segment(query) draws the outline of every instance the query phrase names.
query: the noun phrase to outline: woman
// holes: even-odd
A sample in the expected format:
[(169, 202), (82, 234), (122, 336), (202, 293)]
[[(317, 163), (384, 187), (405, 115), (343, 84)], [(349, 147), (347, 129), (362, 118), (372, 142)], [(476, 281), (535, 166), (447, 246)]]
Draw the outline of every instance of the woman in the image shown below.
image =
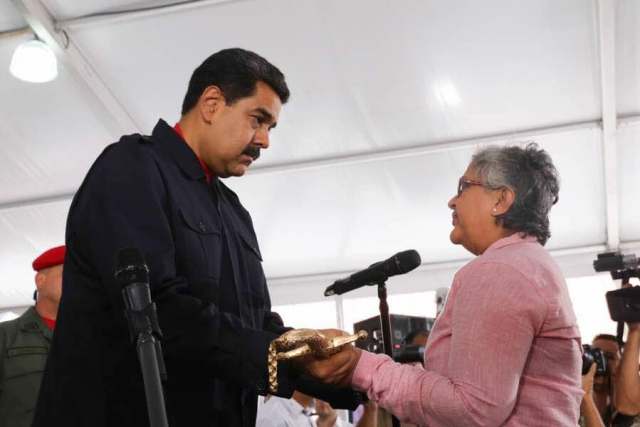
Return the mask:
[(453, 229), (450, 236), (452, 242), (463, 246), (477, 257), (456, 272), (445, 308), (437, 320), (428, 342), (424, 369), (396, 364), (388, 356), (369, 353), (350, 346), (328, 360), (312, 362), (306, 367), (312, 374), (329, 382), (347, 384), (368, 394), (370, 398), (402, 420), (431, 427), (474, 426), (577, 426), (581, 397), (581, 349), (578, 329), (566, 286), (559, 268), (543, 247), (550, 235), (548, 213), (558, 198), (559, 186), (557, 172), (548, 154), (533, 143), (523, 148), (515, 146), (484, 148), (474, 155), (468, 168), (458, 183), (457, 192), (448, 204), (452, 212)]

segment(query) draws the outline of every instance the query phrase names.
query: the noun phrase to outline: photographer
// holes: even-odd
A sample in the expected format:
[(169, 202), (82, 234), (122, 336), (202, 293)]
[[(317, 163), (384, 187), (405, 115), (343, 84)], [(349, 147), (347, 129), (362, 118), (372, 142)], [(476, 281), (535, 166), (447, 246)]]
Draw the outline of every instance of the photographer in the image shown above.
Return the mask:
[[(640, 323), (628, 323), (629, 330), (621, 361), (615, 386), (615, 405), (618, 411), (623, 414), (636, 415), (640, 413), (640, 377), (638, 373), (638, 367), (640, 348)], [(637, 421), (634, 425), (638, 424)]]
[(614, 399), (615, 391), (616, 375), (620, 358), (620, 348), (615, 336), (608, 334), (599, 334), (592, 341), (591, 349), (597, 351), (604, 360), (599, 368), (601, 372), (595, 372), (600, 364), (594, 361), (589, 372), (584, 375), (582, 380), (583, 388), (585, 395), (581, 404), (581, 426), (588, 427), (606, 425), (611, 425), (613, 416), (615, 412)]
[(605, 427), (593, 397), (594, 381), (597, 365), (594, 363), (586, 374), (582, 378), (582, 385), (584, 393), (580, 408), (580, 413), (581, 417), (580, 422), (581, 427)]

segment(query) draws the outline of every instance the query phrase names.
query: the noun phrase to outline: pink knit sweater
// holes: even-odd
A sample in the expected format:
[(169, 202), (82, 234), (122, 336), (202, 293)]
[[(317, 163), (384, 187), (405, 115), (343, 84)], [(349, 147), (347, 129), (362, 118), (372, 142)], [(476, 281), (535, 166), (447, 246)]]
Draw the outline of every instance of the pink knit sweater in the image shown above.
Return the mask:
[(427, 343), (425, 368), (397, 364), (385, 355), (377, 355), (363, 351), (354, 373), (352, 383), (355, 388), (367, 392), (370, 398), (403, 420), (432, 427), (475, 426), (534, 426), (547, 427), (577, 426), (582, 395), (580, 374), (581, 366), (580, 336), (566, 286), (558, 266), (535, 239), (515, 234), (496, 242), (481, 255), (470, 262), (455, 275), (446, 306), (436, 323)]

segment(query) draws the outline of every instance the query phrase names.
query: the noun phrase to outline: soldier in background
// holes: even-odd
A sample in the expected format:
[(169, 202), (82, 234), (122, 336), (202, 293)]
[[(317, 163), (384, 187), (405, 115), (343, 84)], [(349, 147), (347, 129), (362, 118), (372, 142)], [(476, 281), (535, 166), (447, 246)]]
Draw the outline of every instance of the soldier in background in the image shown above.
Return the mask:
[(13, 320), (0, 323), (0, 425), (14, 427), (31, 426), (33, 414), (56, 320), (62, 289), (62, 273), (66, 246), (60, 246), (48, 250), (35, 259), (32, 265), (36, 273), (35, 278), (36, 292), (34, 293), (35, 305), (30, 307), (19, 317)]

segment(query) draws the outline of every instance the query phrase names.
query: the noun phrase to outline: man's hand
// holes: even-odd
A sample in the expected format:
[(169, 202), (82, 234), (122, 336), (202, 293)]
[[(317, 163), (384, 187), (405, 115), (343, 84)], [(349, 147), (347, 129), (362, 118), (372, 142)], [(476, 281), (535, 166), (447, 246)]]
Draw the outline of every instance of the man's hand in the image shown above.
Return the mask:
[(334, 427), (337, 419), (337, 414), (335, 410), (327, 403), (319, 399), (315, 399), (315, 409), (318, 416), (317, 427)]
[(593, 392), (594, 379), (597, 367), (596, 363), (593, 363), (589, 370), (586, 374), (582, 376), (582, 388), (585, 394), (585, 397), (591, 396)]
[[(326, 359), (313, 359), (307, 360), (303, 367), (312, 376), (323, 382), (340, 386), (349, 386), (353, 372), (361, 355), (361, 350), (350, 344), (341, 348), (339, 352)], [(339, 330), (332, 329), (328, 330), (321, 330), (322, 334), (330, 338), (337, 336), (346, 335), (346, 333)]]

